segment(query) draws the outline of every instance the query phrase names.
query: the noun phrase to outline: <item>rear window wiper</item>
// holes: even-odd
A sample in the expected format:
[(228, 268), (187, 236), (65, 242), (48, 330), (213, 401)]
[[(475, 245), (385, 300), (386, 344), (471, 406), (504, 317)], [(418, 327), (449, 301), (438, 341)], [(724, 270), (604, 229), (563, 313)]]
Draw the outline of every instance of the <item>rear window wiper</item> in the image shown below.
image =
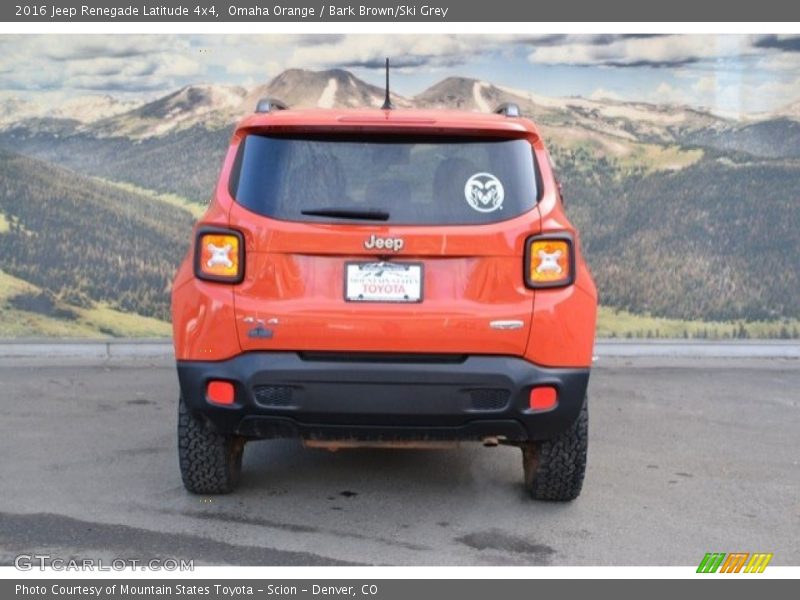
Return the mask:
[(330, 207), (332, 208), (301, 209), (301, 214), (308, 216), (313, 216), (330, 217), (348, 219), (356, 219), (382, 221), (388, 221), (390, 217), (389, 212), (381, 210), (375, 209), (341, 208)]

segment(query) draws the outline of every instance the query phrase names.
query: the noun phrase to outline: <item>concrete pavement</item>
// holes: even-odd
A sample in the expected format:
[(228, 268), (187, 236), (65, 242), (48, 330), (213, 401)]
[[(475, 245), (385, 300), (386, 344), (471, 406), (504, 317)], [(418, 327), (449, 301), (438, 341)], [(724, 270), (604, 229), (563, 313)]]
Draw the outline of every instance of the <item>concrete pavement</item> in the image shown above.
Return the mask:
[(534, 503), (522, 494), (519, 450), (503, 447), (490, 449), (469, 445), (446, 451), (307, 450), (295, 441), (255, 442), (246, 447), (242, 488), (230, 496), (205, 498), (189, 495), (181, 487), (175, 447), (177, 381), (171, 359), (0, 358), (0, 564), (10, 564), (17, 553), (46, 552), (54, 556), (147, 558), (155, 556), (193, 558), (199, 564), (237, 564), (578, 565), (583, 564), (696, 565), (706, 551), (773, 551), (773, 564), (800, 564), (800, 411), (800, 362), (786, 359), (599, 358), (590, 383), (590, 456), (584, 494), (572, 504)]

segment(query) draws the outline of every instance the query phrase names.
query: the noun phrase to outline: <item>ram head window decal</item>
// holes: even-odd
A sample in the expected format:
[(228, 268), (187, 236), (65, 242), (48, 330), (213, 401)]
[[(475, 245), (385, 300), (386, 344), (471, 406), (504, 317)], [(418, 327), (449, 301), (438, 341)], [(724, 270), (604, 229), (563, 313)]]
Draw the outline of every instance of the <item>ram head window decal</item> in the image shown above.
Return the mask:
[(487, 172), (473, 174), (467, 181), (464, 189), (465, 197), (470, 207), (479, 212), (486, 213), (493, 212), (502, 208), (504, 197), (504, 187), (498, 178), (492, 174)]

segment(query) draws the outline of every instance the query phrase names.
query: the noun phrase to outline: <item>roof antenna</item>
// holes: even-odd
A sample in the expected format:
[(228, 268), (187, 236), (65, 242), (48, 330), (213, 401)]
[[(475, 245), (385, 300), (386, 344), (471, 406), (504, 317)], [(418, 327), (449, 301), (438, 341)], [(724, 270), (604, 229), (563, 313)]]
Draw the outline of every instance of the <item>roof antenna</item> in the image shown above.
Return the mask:
[(383, 110), (391, 110), (395, 107), (391, 101), (390, 95), (389, 72), (389, 59), (387, 56), (385, 64), (386, 76), (385, 99), (383, 104), (381, 108)]

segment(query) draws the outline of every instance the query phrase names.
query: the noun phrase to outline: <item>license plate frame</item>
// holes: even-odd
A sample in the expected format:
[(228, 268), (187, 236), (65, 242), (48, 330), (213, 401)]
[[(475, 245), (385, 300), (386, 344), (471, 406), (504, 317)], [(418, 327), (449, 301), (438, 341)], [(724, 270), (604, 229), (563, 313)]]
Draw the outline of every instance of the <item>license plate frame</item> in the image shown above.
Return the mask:
[[(410, 304), (420, 304), (424, 298), (424, 264), (420, 262), (357, 261), (346, 261), (344, 268), (344, 298), (345, 302), (361, 303)], [(381, 296), (379, 292), (367, 293), (362, 284), (361, 294), (357, 289), (351, 291), (352, 276), (362, 275), (365, 280), (370, 272), (376, 273), (376, 277), (382, 277), (387, 273), (391, 273), (397, 276), (405, 275), (412, 278), (401, 285), (411, 285), (410, 294), (399, 295), (403, 292), (388, 293)], [(389, 285), (396, 283), (390, 281)], [(416, 275), (416, 281), (413, 280)]]

